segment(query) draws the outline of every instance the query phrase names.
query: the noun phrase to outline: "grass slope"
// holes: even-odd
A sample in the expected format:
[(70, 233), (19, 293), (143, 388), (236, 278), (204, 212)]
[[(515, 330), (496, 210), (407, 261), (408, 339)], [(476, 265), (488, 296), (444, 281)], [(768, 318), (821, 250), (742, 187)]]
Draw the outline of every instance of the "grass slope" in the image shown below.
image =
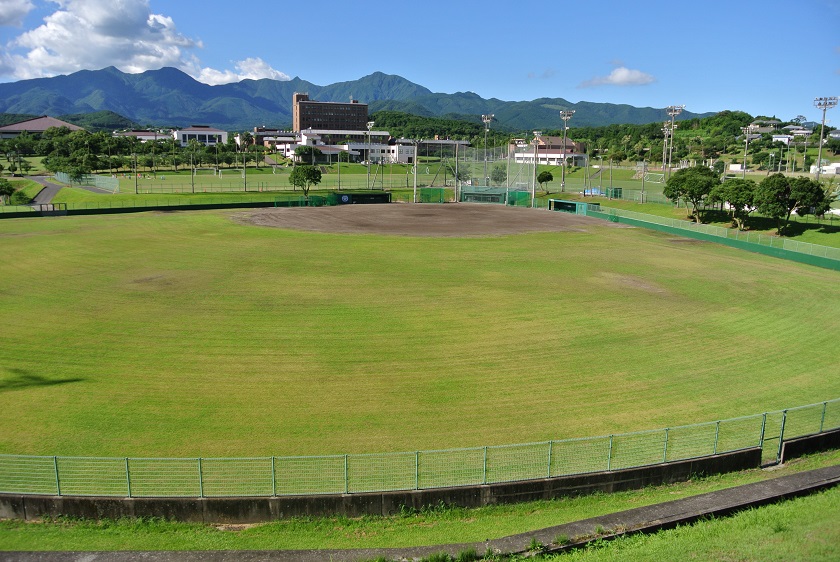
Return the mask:
[(0, 453), (126, 456), (245, 456), (371, 452), (488, 445), (604, 434), (698, 422), (803, 404), (840, 396), (836, 367), (840, 321), (836, 273), (635, 229), (617, 229), (595, 224), (585, 232), (535, 234), (477, 239), (410, 238), (302, 233), (242, 225), (228, 212), (193, 212), (0, 221), (5, 253), (0, 269), (0, 324), (6, 327), (0, 353)]

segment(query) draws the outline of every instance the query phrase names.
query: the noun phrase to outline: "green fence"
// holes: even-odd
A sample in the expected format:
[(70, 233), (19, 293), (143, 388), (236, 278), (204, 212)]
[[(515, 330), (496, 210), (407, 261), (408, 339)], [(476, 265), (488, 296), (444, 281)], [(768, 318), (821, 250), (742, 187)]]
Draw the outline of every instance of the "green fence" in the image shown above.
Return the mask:
[(499, 446), (392, 453), (294, 457), (219, 458), (124, 458), (0, 455), (0, 493), (82, 496), (142, 497), (258, 497), (337, 494), (442, 488), (509, 482), (626, 469), (698, 458), (762, 446), (765, 460), (777, 462), (783, 440), (840, 429), (840, 398), (816, 404), (732, 419), (655, 430), (587, 438)]
[(97, 175), (85, 175), (80, 178), (78, 182), (71, 180), (69, 174), (62, 172), (57, 172), (55, 175), (55, 179), (60, 182), (68, 184), (78, 183), (80, 185), (94, 186), (102, 190), (114, 193), (119, 192), (119, 180), (114, 177), (109, 177)]
[(607, 220), (640, 226), (696, 239), (717, 242), (741, 249), (827, 268), (840, 270), (840, 248), (836, 248), (792, 240), (786, 238), (697, 223), (634, 212), (621, 209), (601, 207), (600, 212), (589, 210), (586, 215)]

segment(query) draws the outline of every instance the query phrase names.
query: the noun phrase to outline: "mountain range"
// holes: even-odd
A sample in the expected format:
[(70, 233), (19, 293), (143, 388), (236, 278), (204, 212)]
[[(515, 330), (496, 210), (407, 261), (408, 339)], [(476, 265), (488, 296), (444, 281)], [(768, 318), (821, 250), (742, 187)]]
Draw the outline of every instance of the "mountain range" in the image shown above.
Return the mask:
[[(542, 98), (530, 101), (505, 101), (494, 98), (485, 99), (472, 92), (437, 93), (399, 76), (377, 72), (356, 80), (320, 86), (298, 78), (286, 81), (263, 79), (211, 86), (197, 81), (177, 68), (165, 68), (134, 74), (124, 73), (112, 66), (101, 70), (85, 70), (66, 75), (0, 84), (0, 113), (56, 116), (111, 111), (145, 126), (182, 126), (202, 124), (230, 131), (251, 129), (255, 126), (291, 128), (292, 97), (295, 92), (305, 92), (315, 101), (347, 101), (355, 99), (368, 104), (370, 114), (383, 109), (430, 117), (445, 117), (480, 122), (482, 114), (494, 113), (495, 117), (493, 127), (502, 130), (558, 129), (563, 126), (559, 110), (575, 109), (574, 126), (580, 127), (616, 124), (643, 124), (667, 120), (665, 109), (617, 104), (585, 102), (572, 103), (562, 98)], [(684, 119), (709, 116), (713, 113), (697, 114), (685, 111), (680, 117)]]

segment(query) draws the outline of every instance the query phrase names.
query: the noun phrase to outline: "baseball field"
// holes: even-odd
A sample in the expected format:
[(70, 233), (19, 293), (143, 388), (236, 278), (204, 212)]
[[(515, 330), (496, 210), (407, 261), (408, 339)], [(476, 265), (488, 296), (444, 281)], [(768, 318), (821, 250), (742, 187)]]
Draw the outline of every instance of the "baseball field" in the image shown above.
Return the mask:
[(493, 445), (600, 435), (708, 421), (823, 401), (840, 396), (837, 360), (840, 349), (840, 305), (836, 272), (564, 213), (492, 206), (391, 204), (320, 208), (158, 213), (0, 220), (0, 428), (0, 454), (138, 457), (308, 455), (402, 451)]

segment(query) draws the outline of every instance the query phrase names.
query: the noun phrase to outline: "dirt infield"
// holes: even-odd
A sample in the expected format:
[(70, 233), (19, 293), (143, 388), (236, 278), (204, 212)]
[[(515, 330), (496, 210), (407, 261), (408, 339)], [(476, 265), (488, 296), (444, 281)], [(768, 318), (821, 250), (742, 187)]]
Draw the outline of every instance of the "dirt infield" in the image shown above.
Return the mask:
[(621, 227), (618, 224), (573, 214), (487, 204), (395, 204), (371, 204), (305, 208), (275, 208), (261, 209), (239, 214), (237, 219), (256, 225), (306, 231), (357, 234), (361, 233), (421, 237), (474, 237), (506, 235), (530, 232), (586, 231), (588, 226), (595, 225)]

